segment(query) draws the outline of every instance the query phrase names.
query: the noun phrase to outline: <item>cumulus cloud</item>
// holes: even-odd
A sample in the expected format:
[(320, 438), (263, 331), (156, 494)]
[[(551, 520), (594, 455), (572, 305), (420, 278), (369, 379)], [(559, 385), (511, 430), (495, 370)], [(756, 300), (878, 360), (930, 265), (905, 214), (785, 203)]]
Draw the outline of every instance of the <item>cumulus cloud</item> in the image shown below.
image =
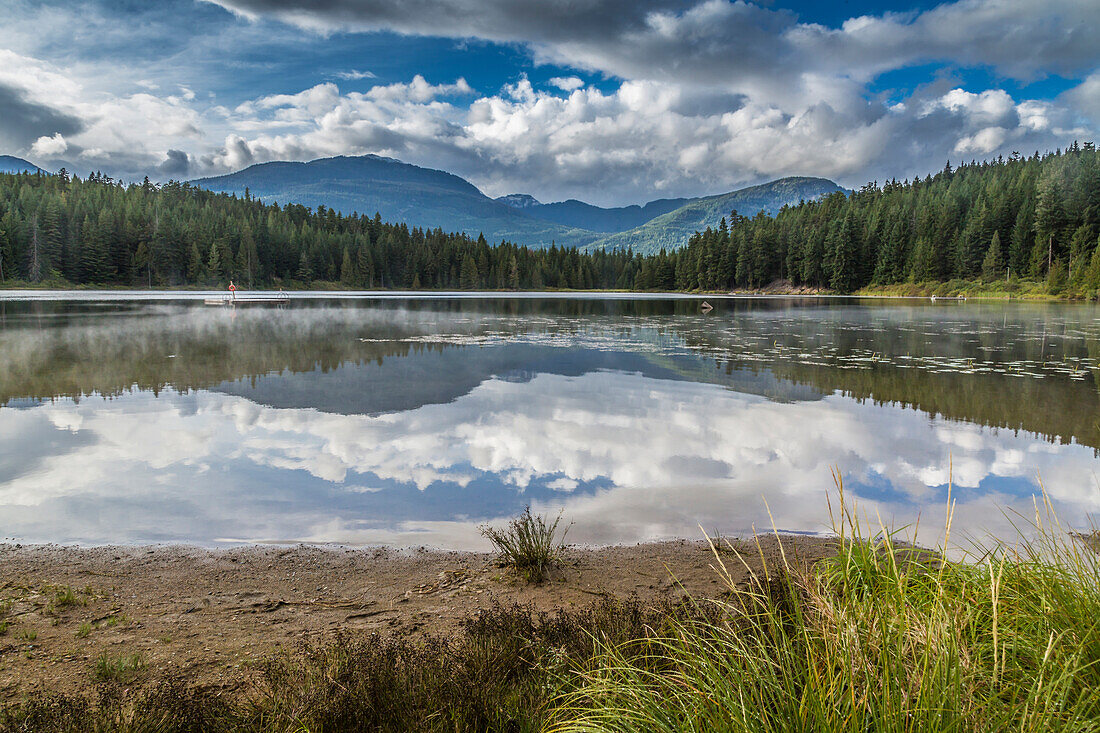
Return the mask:
[(573, 76), (568, 77), (554, 77), (548, 80), (549, 84), (561, 90), (568, 92), (581, 88), (586, 85), (579, 77)]
[(1095, 5), (1087, 0), (961, 0), (918, 13), (889, 13), (851, 18), (837, 29), (800, 21), (794, 13), (725, 0), (596, 0), (584, 3), (560, 0), (531, 3), (460, 0), (415, 0), (398, 4), (376, 0), (335, 0), (307, 5), (289, 0), (211, 0), (221, 6), (251, 18), (271, 16), (306, 29), (366, 31), (383, 29), (412, 34), (475, 37), (496, 41), (528, 43), (544, 57), (571, 65), (580, 64), (626, 78), (679, 79), (685, 82), (727, 80), (735, 86), (745, 74), (757, 82), (778, 76), (794, 78), (811, 69), (867, 78), (888, 69), (928, 61), (990, 66), (1006, 76), (1027, 79), (1051, 73), (1072, 74), (1093, 69), (1100, 52), (1100, 39), (1095, 32)]
[[(48, 140), (56, 136), (60, 139), (62, 135), (71, 135), (80, 131), (83, 126), (78, 118), (48, 104), (31, 99), (25, 90), (8, 85), (0, 82), (0, 149), (21, 151), (44, 140)], [(57, 146), (49, 143), (43, 143), (48, 148)]]
[[(948, 158), (993, 156), (1014, 147), (1043, 150), (1092, 133), (1078, 113), (1094, 104), (1086, 86), (1056, 102), (1014, 98), (1004, 90), (970, 90), (934, 81), (888, 103), (868, 93), (868, 84), (883, 72), (931, 61), (990, 67), (1002, 75), (1023, 79), (1092, 70), (1100, 56), (1100, 36), (1086, 31), (1096, 23), (1092, 7), (1079, 1), (961, 0), (922, 12), (855, 17), (835, 28), (804, 22), (789, 11), (724, 0), (599, 0), (583, 4), (554, 0), (536, 5), (460, 0), (422, 0), (400, 4), (342, 0), (306, 7), (277, 0), (217, 0), (220, 5), (251, 18), (273, 17), (312, 31), (394, 30), (403, 33), (466, 36), (526, 45), (537, 61), (609, 74), (622, 80), (613, 92), (587, 88), (579, 76), (552, 76), (544, 93), (523, 79), (460, 107), (434, 103), (436, 94), (410, 95), (410, 88), (431, 88), (422, 78), (357, 98), (326, 85), (279, 98), (280, 113), (244, 123), (268, 132), (251, 135), (238, 128), (256, 160), (288, 155), (309, 158), (338, 151), (379, 153), (455, 170), (494, 195), (529, 189), (542, 198), (582, 197), (600, 204), (632, 202), (653, 195), (699, 195), (788, 174), (823, 174), (854, 186), (863, 180), (927, 172)], [(227, 151), (208, 159), (217, 166), (239, 158)]]
[(1094, 129), (1100, 128), (1100, 69), (1083, 79), (1082, 83), (1061, 95), (1061, 101), (1080, 112), (1091, 120)]
[[(1033, 100), (1015, 100), (1001, 89), (974, 93), (940, 84), (923, 88), (899, 106), (873, 105), (862, 98), (859, 89), (833, 93), (836, 104), (820, 101), (790, 106), (760, 102), (752, 97), (655, 81), (626, 81), (608, 93), (594, 87), (541, 91), (524, 78), (491, 95), (475, 96), (463, 80), (435, 85), (418, 76), (408, 83), (377, 86), (367, 92), (344, 93), (331, 82), (296, 93), (269, 96), (241, 104), (235, 111), (238, 132), (228, 137), (222, 149), (204, 159), (205, 165), (223, 171), (256, 162), (288, 158), (301, 160), (339, 154), (376, 153), (454, 171), (471, 179), (492, 196), (530, 189), (541, 199), (580, 197), (600, 203), (635, 201), (656, 194), (679, 195), (708, 193), (783, 175), (816, 174), (850, 181), (873, 175), (905, 177), (941, 165), (945, 159), (995, 154), (1008, 148), (1031, 149), (1064, 145), (1068, 137), (1087, 134), (1062, 107)], [(454, 102), (455, 95), (467, 95), (464, 105)]]
[(167, 178), (175, 179), (179, 180), (185, 178), (190, 169), (190, 160), (188, 154), (184, 151), (173, 149), (168, 149), (165, 160), (157, 167), (158, 172)]
[(64, 154), (68, 148), (68, 145), (61, 133), (56, 133), (52, 136), (42, 136), (37, 139), (31, 147), (32, 154), (44, 157), (55, 157)]
[(104, 94), (91, 88), (91, 82), (43, 60), (0, 49), (0, 148), (19, 153), (26, 152), (48, 159), (66, 154), (78, 168), (124, 171), (137, 178), (147, 172), (154, 175), (170, 149), (177, 149), (188, 140), (199, 141), (202, 137), (203, 118), (194, 107), (195, 92), (182, 86), (176, 94), (161, 96), (148, 92), (124, 94)]
[[(1090, 139), (1099, 125), (1100, 41), (1092, 3), (1079, 0), (960, 0), (920, 12), (859, 16), (833, 28), (804, 21), (791, 11), (726, 0), (548, 0), (538, 3), (460, 0), (337, 0), (304, 4), (278, 0), (216, 0), (246, 20), (232, 20), (212, 5), (199, 5), (244, 38), (278, 35), (280, 42), (325, 43), (313, 33), (381, 31), (504, 42), (526, 50), (534, 62), (562, 69), (536, 90), (519, 71), (501, 88), (474, 89), (463, 79), (413, 68), (405, 81), (348, 93), (336, 82), (372, 80), (374, 74), (357, 65), (298, 87), (214, 101), (182, 77), (152, 77), (144, 68), (110, 89), (92, 73), (0, 49), (0, 88), (13, 90), (17, 113), (0, 122), (0, 142), (15, 151), (59, 149), (76, 165), (157, 175), (182, 174), (185, 154), (188, 175), (216, 174), (268, 160), (376, 153), (464, 175), (492, 196), (524, 190), (546, 199), (579, 197), (601, 204), (635, 203), (653, 197), (713, 193), (787, 174), (824, 175), (852, 187), (872, 178), (905, 177), (939, 168), (945, 159), (1065, 146), (1072, 138)], [(928, 62), (989, 69), (996, 75), (1029, 81), (1056, 73), (1082, 79), (1078, 86), (1051, 100), (998, 89), (974, 88), (946, 75), (889, 96), (872, 90), (879, 74)], [(23, 124), (20, 120), (47, 120), (53, 114), (58, 124)], [(108, 28), (105, 9), (99, 10), (96, 28)], [(591, 86), (584, 71), (605, 81)]]

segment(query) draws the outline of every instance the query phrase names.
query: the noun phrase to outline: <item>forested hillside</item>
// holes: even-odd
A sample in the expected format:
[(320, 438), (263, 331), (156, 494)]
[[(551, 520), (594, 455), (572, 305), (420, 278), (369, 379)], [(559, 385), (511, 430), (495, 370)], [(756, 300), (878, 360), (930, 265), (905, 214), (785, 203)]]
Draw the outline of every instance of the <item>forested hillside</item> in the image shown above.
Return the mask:
[(804, 177), (790, 177), (722, 194), (694, 199), (635, 228), (606, 236), (584, 247), (586, 251), (630, 249), (639, 254), (654, 254), (663, 249), (669, 251), (681, 248), (689, 241), (692, 234), (718, 222), (720, 218), (734, 210), (751, 215), (759, 214), (774, 215), (785, 206), (794, 205), (844, 191), (837, 184), (827, 179)]
[(584, 253), (571, 248), (534, 249), (505, 242), (492, 246), (484, 238), (383, 223), (378, 215), (342, 215), (324, 207), (267, 204), (250, 197), (211, 192), (182, 183), (125, 185), (96, 174), (84, 180), (60, 174), (0, 174), (0, 282), (150, 286), (198, 285), (223, 287), (231, 278), (244, 286), (308, 287), (317, 281), (357, 288), (602, 288), (682, 290), (723, 290), (761, 287), (778, 279), (847, 293), (869, 285), (947, 281), (955, 279), (1015, 282), (1019, 277), (1044, 281), (1050, 292), (1086, 293), (1100, 288), (1100, 155), (1090, 142), (1062, 152), (969, 164), (911, 181), (870, 184), (850, 195), (838, 193), (749, 219), (734, 212), (692, 237), (687, 248), (646, 257), (619, 250)]
[(0, 280), (36, 283), (149, 286), (194, 285), (224, 287), (231, 279), (245, 287), (274, 286), (310, 286), (315, 280), (362, 288), (630, 288), (635, 267), (633, 255), (621, 253), (586, 255), (558, 247), (536, 250), (504, 243), (492, 248), (484, 238), (383, 223), (378, 216), (345, 216), (320, 206), (315, 212), (301, 205), (269, 205), (251, 198), (214, 193), (183, 183), (124, 185), (97, 174), (81, 180), (62, 171), (57, 175), (31, 174), (0, 175)]
[(1074, 144), (1066, 152), (972, 163), (912, 181), (870, 184), (849, 196), (839, 193), (781, 210), (776, 216), (758, 215), (749, 220), (735, 214), (691, 238), (688, 248), (646, 261), (635, 286), (641, 288), (707, 289), (756, 288), (778, 279), (845, 292), (872, 285), (964, 279), (992, 281), (1012, 276), (1046, 280), (1052, 293), (1069, 287), (1078, 293), (1100, 287), (1100, 155), (1092, 143)]

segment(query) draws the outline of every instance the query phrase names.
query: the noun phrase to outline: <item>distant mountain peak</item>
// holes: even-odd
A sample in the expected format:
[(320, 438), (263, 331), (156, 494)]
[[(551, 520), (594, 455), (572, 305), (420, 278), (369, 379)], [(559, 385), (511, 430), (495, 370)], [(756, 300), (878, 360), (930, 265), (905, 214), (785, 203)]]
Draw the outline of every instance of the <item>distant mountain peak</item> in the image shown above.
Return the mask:
[(20, 173), (25, 172), (34, 173), (39, 171), (46, 172), (45, 170), (21, 158), (8, 155), (0, 155), (0, 173)]
[(514, 193), (496, 198), (495, 200), (499, 202), (517, 209), (524, 209), (536, 207), (542, 205), (542, 203), (529, 194)]

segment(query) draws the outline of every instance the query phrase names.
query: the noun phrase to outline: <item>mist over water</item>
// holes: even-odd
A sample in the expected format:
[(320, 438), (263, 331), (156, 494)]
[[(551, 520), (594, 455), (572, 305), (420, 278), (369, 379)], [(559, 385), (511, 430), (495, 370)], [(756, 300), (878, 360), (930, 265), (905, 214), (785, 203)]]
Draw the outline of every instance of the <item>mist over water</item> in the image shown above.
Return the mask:
[(0, 535), (27, 542), (144, 543), (328, 542), (482, 548), (476, 526), (522, 511), (565, 512), (572, 542), (611, 543), (700, 535), (699, 526), (731, 535), (772, 528), (792, 531), (827, 532), (831, 467), (839, 468), (850, 496), (871, 517), (894, 527), (920, 522), (920, 542), (938, 541), (950, 482), (957, 504), (953, 537), (1010, 536), (1018, 514), (1031, 517), (1040, 477), (1065, 524), (1086, 528), (1100, 503), (1100, 391), (1100, 313), (1086, 305), (708, 297), (715, 310), (701, 314), (698, 297), (320, 297), (224, 309), (160, 294), (154, 299), (0, 301)]

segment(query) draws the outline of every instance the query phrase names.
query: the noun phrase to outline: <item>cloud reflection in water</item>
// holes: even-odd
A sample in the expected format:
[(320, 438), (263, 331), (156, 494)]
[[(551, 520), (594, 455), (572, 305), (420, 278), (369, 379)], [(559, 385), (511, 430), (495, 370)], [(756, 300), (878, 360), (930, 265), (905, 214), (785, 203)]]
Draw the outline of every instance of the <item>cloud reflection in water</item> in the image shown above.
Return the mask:
[(5, 534), (29, 541), (140, 542), (316, 541), (482, 548), (477, 524), (516, 513), (528, 502), (545, 511), (565, 510), (572, 541), (603, 543), (698, 535), (698, 526), (735, 534), (769, 526), (764, 497), (781, 530), (826, 530), (825, 492), (831, 487), (829, 468), (838, 465), (865, 510), (896, 526), (912, 522), (921, 511), (925, 541), (935, 541), (951, 469), (958, 503), (955, 531), (1009, 533), (1009, 521), (995, 506), (1030, 513), (1038, 472), (1070, 523), (1081, 524), (1100, 501), (1094, 477), (1098, 464), (1093, 448), (1054, 444), (1034, 435), (936, 418), (900, 406), (867, 404), (835, 394), (818, 400), (779, 402), (709, 384), (605, 369), (574, 374), (536, 373), (526, 380), (487, 379), (452, 401), (373, 415), (324, 412), (308, 407), (273, 407), (225, 391), (135, 392), (111, 398), (62, 399), (18, 410), (3, 410), (0, 440), (20, 438), (20, 461), (29, 467), (0, 483)]

